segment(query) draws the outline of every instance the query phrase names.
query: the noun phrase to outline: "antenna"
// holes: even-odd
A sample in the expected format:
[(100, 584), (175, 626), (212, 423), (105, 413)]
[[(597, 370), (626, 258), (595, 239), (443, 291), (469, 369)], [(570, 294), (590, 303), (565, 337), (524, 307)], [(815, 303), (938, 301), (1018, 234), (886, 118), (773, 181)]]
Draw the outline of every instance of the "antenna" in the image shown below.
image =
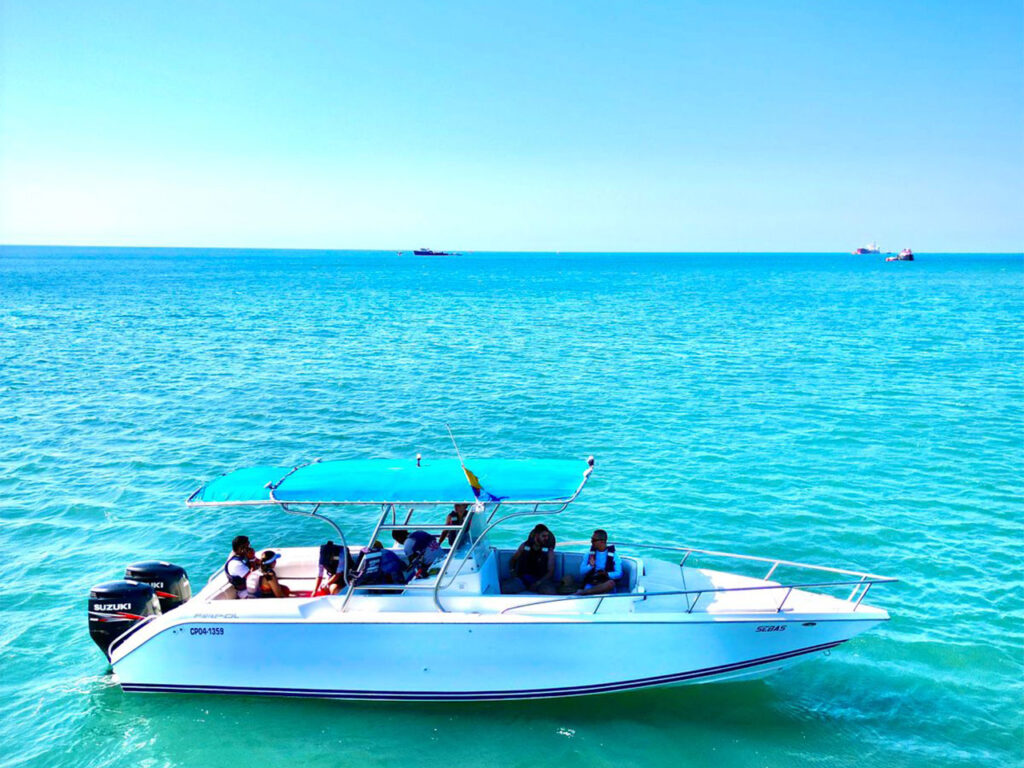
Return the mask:
[(463, 468), (466, 468), (458, 446), (451, 429), (448, 423), (445, 423), (446, 430), (447, 430), (454, 447), (459, 460)]
[(466, 467), (456, 441), (449, 425), (445, 422), (445, 426), (452, 442), (467, 481), (471, 488), (476, 499), (474, 506), (474, 511), (482, 512), (484, 508), (483, 503), (480, 499), (480, 493), (482, 489), (478, 478)]

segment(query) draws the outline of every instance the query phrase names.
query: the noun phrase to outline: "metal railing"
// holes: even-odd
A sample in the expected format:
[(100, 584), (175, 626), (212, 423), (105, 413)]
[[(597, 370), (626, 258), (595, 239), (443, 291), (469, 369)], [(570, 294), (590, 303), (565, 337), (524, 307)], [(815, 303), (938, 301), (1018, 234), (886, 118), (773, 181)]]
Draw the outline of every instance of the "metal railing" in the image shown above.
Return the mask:
[[(577, 489), (572, 497), (557, 505), (555, 509), (540, 509), (541, 503), (535, 503), (531, 509), (515, 512), (511, 512), (495, 520), (497, 513), (501, 506), (502, 502), (497, 503), (487, 518), (485, 527), (477, 537), (470, 544), (465, 557), (463, 558), (455, 572), (450, 577), (451, 581), (458, 577), (465, 565), (475, 553), (480, 544), (487, 541), (487, 534), (495, 527), (513, 518), (543, 514), (555, 515), (562, 513), (578, 495), (593, 469), (592, 462), (584, 474), (584, 481)], [(435, 590), (435, 602), (440, 610), (444, 613), (445, 609), (440, 604)], [(452, 546), (452, 553), (456, 550), (457, 546)]]
[[(276, 492), (285, 480), (297, 471), (312, 464), (320, 463), (321, 459), (292, 466), (279, 480), (266, 483), (268, 499), (208, 502), (196, 500), (207, 484), (195, 490), (186, 500), (186, 506), (193, 507), (217, 506), (256, 506), (271, 505), (280, 507), (286, 513), (317, 518), (331, 525), (341, 538), (344, 552), (349, 552), (346, 538), (340, 527), (334, 520), (320, 512), (321, 506), (382, 506), (382, 511), (370, 539), (371, 547), (381, 530), (393, 530), (410, 527), (414, 508), (466, 503), (465, 499), (440, 500), (356, 501), (327, 499), (317, 500), (313, 499), (298, 501), (277, 498)], [(579, 484), (568, 499), (520, 500), (495, 499), (482, 533), (473, 540), (455, 572), (449, 576), (449, 585), (461, 573), (465, 564), (475, 553), (480, 544), (486, 541), (486, 534), (499, 523), (518, 516), (545, 514), (557, 514), (563, 511), (578, 497), (593, 471), (594, 459), (590, 456)], [(455, 553), (467, 535), (474, 513), (470, 513), (461, 526), (418, 525), (417, 527), (445, 531), (459, 531), (433, 585), (407, 585), (395, 590), (396, 585), (366, 585), (367, 589), (391, 591), (426, 588), (433, 589), (435, 606), (441, 611), (445, 611), (440, 602), (441, 585)], [(339, 610), (344, 611), (355, 591), (364, 588), (356, 586), (348, 573), (347, 556), (342, 567), (344, 581), (351, 581)], [(493, 519), (503, 504), (529, 508), (523, 511), (510, 513), (497, 520)], [(397, 509), (398, 505), (410, 507), (403, 524), (398, 524)], [(390, 512), (392, 525), (385, 522)], [(313, 507), (308, 512), (303, 507)]]
[[(474, 512), (470, 511), (460, 525), (438, 524), (416, 524), (416, 529), (446, 532), (457, 532), (451, 547), (432, 582), (428, 584), (357, 584), (355, 577), (351, 578), (338, 611), (345, 611), (351, 599), (356, 592), (371, 593), (390, 592), (401, 593), (407, 590), (432, 590), (435, 604), (439, 610), (444, 611), (439, 601), (438, 595), (441, 583), (452, 559), (464, 538), (466, 532), (471, 526)], [(405, 530), (411, 526), (412, 508), (407, 514), (403, 523), (397, 523), (396, 504), (386, 504), (370, 538), (371, 546), (376, 540), (379, 533), (384, 530)], [(393, 523), (386, 523), (390, 514)]]
[[(471, 535), (471, 528), (474, 515), (487, 512), (486, 505), (481, 513), (471, 509), (460, 526), (429, 524), (417, 524), (416, 528), (432, 530), (458, 531), (450, 549), (433, 583), (429, 585), (372, 585), (360, 586), (350, 585), (339, 610), (344, 611), (355, 591), (366, 591), (375, 590), (401, 592), (407, 589), (432, 589), (435, 606), (440, 612), (447, 612), (440, 601), (442, 589), (452, 583), (461, 573), (467, 562), (474, 558), (477, 548), (487, 540), (487, 534), (496, 526), (513, 518), (543, 514), (552, 515), (561, 513), (577, 498), (593, 471), (594, 464), (591, 456), (580, 484), (569, 499), (553, 502), (536, 501), (518, 502), (500, 501), (494, 502), (481, 533), (471, 540), (454, 573), (449, 574), (448, 569), (466, 537)], [(405, 506), (408, 502), (383, 503), (382, 513), (370, 538), (371, 545), (381, 530), (405, 529), (411, 527), (411, 518), (416, 505), (410, 507), (403, 523), (397, 523), (397, 505)], [(503, 504), (515, 504), (529, 509), (511, 512), (495, 519)], [(392, 520), (391, 526), (385, 522), (390, 513)], [(448, 579), (447, 585), (442, 586), (446, 575)]]
[[(652, 592), (636, 592), (589, 595), (567, 595), (538, 600), (507, 607), (500, 612), (502, 614), (528, 607), (574, 600), (598, 600), (592, 613), (596, 613), (605, 599), (614, 599), (631, 598), (635, 600), (645, 600), (651, 597), (672, 596), (687, 596), (687, 614), (692, 613), (703, 594), (713, 594), (758, 591), (787, 590), (777, 608), (770, 610), (771, 613), (781, 613), (793, 590), (858, 585), (854, 595), (861, 586), (865, 586), (853, 608), (855, 613), (871, 584), (896, 582), (897, 579), (880, 577), (871, 581), (847, 581), (817, 582), (771, 585), (757, 585), (737, 587), (707, 588), (688, 590), (672, 590)], [(695, 595), (695, 599), (690, 603), (689, 595)], [(749, 612), (759, 612), (755, 609)]]
[[(786, 590), (781, 600), (771, 612), (781, 613), (794, 590), (846, 587), (853, 587), (845, 601), (852, 603), (854, 612), (858, 609), (871, 586), (881, 583), (894, 583), (897, 579), (869, 573), (793, 561), (690, 547), (682, 547), (638, 542), (616, 541), (615, 545), (643, 549), (683, 553), (679, 565), (683, 589), (652, 592), (633, 592), (597, 595), (571, 595), (548, 598), (504, 608), (501, 614), (527, 607), (570, 600), (597, 600), (593, 613), (599, 610), (605, 599), (631, 598), (635, 600), (645, 600), (650, 597), (683, 596), (686, 600), (688, 614), (692, 613), (704, 594)], [(857, 580), (816, 581), (715, 588), (688, 589), (686, 583), (686, 562), (693, 554), (771, 564), (761, 581), (768, 581), (780, 566), (797, 568), (854, 577)]]

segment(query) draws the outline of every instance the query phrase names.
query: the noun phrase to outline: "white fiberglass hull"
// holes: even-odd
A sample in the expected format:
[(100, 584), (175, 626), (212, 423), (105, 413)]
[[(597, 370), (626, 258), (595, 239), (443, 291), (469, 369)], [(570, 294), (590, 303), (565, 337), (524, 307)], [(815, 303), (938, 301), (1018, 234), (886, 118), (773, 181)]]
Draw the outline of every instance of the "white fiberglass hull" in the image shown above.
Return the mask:
[(760, 676), (833, 647), (887, 618), (884, 612), (869, 611), (848, 616), (729, 617), (671, 615), (644, 617), (553, 617), (427, 613), (342, 615), (318, 622), (314, 617), (283, 619), (204, 618), (170, 614), (144, 628), (115, 652), (112, 664), (121, 686), (128, 691), (222, 693), (352, 699), (407, 700), (490, 700), (568, 696)]

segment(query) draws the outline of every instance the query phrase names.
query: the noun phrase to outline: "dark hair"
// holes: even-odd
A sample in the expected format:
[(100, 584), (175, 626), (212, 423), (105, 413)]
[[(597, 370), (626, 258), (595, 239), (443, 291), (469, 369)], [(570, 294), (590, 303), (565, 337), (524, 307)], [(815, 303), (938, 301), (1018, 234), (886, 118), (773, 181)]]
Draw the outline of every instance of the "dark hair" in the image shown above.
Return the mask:
[(260, 568), (263, 573), (268, 573), (274, 570), (275, 563), (279, 556), (272, 550), (267, 550), (262, 553)]
[(538, 534), (547, 533), (550, 537), (551, 546), (555, 547), (555, 536), (545, 524), (537, 524), (528, 536), (527, 544), (531, 546), (535, 543)]
[(319, 550), (319, 566), (323, 568), (332, 575), (336, 575), (342, 566), (341, 556), (342, 554), (342, 546), (334, 544), (332, 540), (328, 540), (326, 544), (321, 546)]
[[(460, 504), (455, 504), (451, 512), (449, 512), (446, 518), (446, 525), (450, 525), (455, 523), (459, 523), (465, 520), (469, 513), (468, 504), (458, 503)], [(453, 535), (454, 535), (454, 532), (449, 532)]]
[(395, 541), (399, 544), (404, 544), (408, 537), (408, 531), (404, 529), (396, 529), (398, 530), (393, 530), (391, 534), (394, 541)]
[(250, 543), (248, 537), (244, 535), (237, 535), (232, 541), (232, 551), (238, 554), (245, 554), (245, 550), (249, 548)]
[(606, 531), (602, 529), (597, 529), (592, 533), (592, 538), (602, 538), (607, 542), (608, 536)]

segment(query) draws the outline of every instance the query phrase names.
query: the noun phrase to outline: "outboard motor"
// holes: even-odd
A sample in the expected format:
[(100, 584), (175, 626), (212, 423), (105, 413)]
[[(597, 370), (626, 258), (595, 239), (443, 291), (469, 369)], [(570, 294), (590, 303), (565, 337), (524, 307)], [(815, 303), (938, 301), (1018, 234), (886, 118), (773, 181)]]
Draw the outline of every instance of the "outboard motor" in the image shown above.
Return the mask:
[(153, 589), (150, 585), (133, 581), (111, 581), (94, 586), (90, 591), (88, 609), (90, 634), (93, 640), (109, 658), (109, 647), (114, 640), (140, 621), (152, 616), (161, 615), (161, 608)]
[(124, 579), (148, 584), (152, 587), (159, 601), (162, 613), (167, 613), (190, 599), (192, 595), (190, 583), (184, 568), (167, 562), (157, 561), (146, 561), (127, 566)]

